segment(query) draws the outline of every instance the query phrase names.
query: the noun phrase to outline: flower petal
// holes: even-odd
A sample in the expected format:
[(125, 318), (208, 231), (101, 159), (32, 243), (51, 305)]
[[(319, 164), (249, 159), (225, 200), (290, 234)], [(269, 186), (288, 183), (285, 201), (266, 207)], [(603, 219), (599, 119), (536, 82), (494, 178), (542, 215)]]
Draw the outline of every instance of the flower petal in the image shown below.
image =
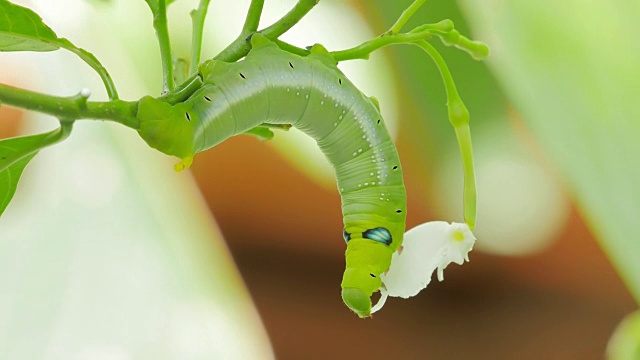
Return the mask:
[(449, 263), (453, 262), (461, 265), (466, 259), (468, 262), (468, 254), (476, 240), (469, 227), (465, 224), (436, 221), (425, 223), (413, 228), (405, 233), (401, 251), (394, 253), (389, 271), (381, 277), (389, 296), (408, 298), (416, 295), (430, 283), (433, 272), (438, 269), (438, 280), (443, 281), (443, 271)]

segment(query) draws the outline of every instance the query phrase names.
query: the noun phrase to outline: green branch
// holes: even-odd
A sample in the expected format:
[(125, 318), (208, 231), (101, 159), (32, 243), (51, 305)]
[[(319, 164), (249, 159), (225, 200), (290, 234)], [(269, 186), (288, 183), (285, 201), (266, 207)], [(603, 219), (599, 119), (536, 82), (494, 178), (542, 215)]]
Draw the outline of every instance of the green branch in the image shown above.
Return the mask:
[(88, 90), (84, 90), (75, 96), (65, 97), (54, 96), (31, 91), (0, 84), (0, 103), (4, 105), (8, 105), (51, 115), (60, 119), (67, 121), (86, 119), (104, 120), (113, 121), (134, 129), (137, 129), (139, 125), (136, 117), (137, 109), (137, 102), (130, 102), (119, 100), (114, 100), (106, 102), (91, 102), (87, 101), (90, 94)]
[(242, 29), (241, 36), (247, 36), (251, 34), (257, 30), (259, 25), (264, 4), (264, 0), (252, 0)]
[(93, 54), (81, 48), (77, 47), (65, 39), (60, 39), (62, 40), (56, 43), (65, 49), (75, 54), (97, 72), (103, 82), (110, 100), (117, 100), (119, 97), (114, 83), (110, 75), (106, 69)]
[(173, 90), (160, 96), (158, 100), (174, 105), (181, 102), (185, 101), (187, 99), (196, 91), (202, 86), (203, 82), (202, 76), (198, 72), (187, 79)]
[(257, 29), (261, 16), (264, 4), (264, 0), (252, 0), (241, 32), (235, 40), (231, 43), (217, 55), (213, 59), (224, 61), (235, 61), (241, 58), (247, 54), (250, 48), (248, 40), (252, 33)]
[(449, 119), (454, 128), (458, 141), (463, 161), (464, 181), (464, 219), (472, 231), (475, 227), (477, 210), (477, 197), (474, 164), (469, 122), (469, 113), (458, 93), (452, 76), (445, 61), (439, 53), (432, 45), (425, 41), (418, 41), (413, 44), (424, 50), (434, 61), (442, 77), (446, 91)]
[(157, 10), (156, 12), (152, 7), (153, 17), (153, 24), (158, 40), (160, 49), (163, 72), (163, 92), (171, 91), (175, 87), (173, 75), (173, 65), (171, 48), (167, 22), (166, 9), (166, 4), (165, 0), (159, 0)]
[(330, 53), (337, 62), (342, 61), (356, 59), (368, 59), (371, 53), (383, 47), (394, 44), (398, 44), (411, 43), (416, 41), (428, 39), (432, 37), (432, 32), (428, 30), (399, 34), (383, 35), (363, 43), (355, 47), (345, 50), (335, 51)]
[[(440, 38), (445, 45), (450, 46), (454, 46), (469, 53), (473, 58), (478, 60), (488, 56), (488, 47), (484, 43), (470, 40), (462, 35), (454, 28), (454, 23), (450, 20), (446, 19), (437, 23), (421, 25), (406, 33), (399, 34), (388, 32), (374, 39), (365, 42), (355, 47), (349, 49), (331, 52), (331, 54), (336, 61), (342, 61), (356, 59), (367, 59), (371, 53), (381, 48), (389, 45), (413, 43), (417, 41), (431, 39), (434, 35)], [(283, 49), (296, 53), (303, 49), (295, 48), (290, 44), (283, 45), (279, 44)]]
[[(276, 22), (270, 26), (260, 31), (267, 38), (274, 41), (280, 36), (290, 29), (302, 19), (320, 0), (299, 0), (293, 8), (289, 12)], [(239, 37), (235, 40), (213, 59), (222, 61), (233, 62), (245, 56), (250, 50), (249, 38), (254, 31), (250, 33), (241, 33)], [(249, 22), (251, 15), (251, 7), (245, 25), (245, 27)], [(264, 1), (252, 1), (252, 6), (256, 3), (261, 3)], [(255, 16), (253, 18), (260, 18)], [(261, 12), (261, 4), (260, 9)]]
[(190, 15), (192, 19), (192, 51), (189, 69), (189, 74), (192, 75), (197, 72), (197, 68), (200, 62), (204, 27), (205, 20), (210, 0), (201, 0), (197, 9), (190, 12)]
[(392, 35), (399, 33), (406, 23), (425, 2), (426, 4), (426, 0), (416, 0), (406, 9), (403, 12), (394, 25), (389, 29), (387, 33)]
[(262, 35), (270, 39), (276, 39), (290, 29), (302, 19), (320, 0), (299, 0), (297, 4), (284, 16), (275, 23), (268, 27), (260, 31)]

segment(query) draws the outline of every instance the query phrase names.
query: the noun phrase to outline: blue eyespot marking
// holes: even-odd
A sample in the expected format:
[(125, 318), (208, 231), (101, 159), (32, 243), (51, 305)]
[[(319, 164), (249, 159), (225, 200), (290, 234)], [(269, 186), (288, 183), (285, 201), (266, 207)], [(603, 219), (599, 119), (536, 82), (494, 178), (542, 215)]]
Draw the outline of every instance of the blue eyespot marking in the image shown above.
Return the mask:
[(343, 230), (343, 237), (346, 243), (348, 243), (351, 238), (351, 234), (349, 234), (344, 228)]
[(387, 229), (382, 227), (377, 228), (368, 230), (362, 233), (362, 237), (388, 245), (392, 243), (392, 237), (390, 233)]

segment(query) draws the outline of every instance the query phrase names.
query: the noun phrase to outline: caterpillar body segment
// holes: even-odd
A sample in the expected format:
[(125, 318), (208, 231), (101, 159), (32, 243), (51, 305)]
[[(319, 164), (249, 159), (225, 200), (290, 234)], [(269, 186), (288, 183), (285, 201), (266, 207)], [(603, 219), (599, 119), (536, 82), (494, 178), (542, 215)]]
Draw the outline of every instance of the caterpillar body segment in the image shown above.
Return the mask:
[(335, 61), (320, 46), (315, 46), (310, 56), (302, 57), (281, 50), (273, 43), (257, 35), (252, 40), (253, 48), (244, 60), (233, 63), (211, 61), (200, 67), (205, 84), (186, 101), (192, 105), (185, 117), (194, 126), (193, 145), (195, 152), (204, 151), (235, 135), (241, 134), (262, 124), (291, 124), (315, 139), (322, 151), (335, 168), (339, 192), (341, 196), (345, 238), (347, 242), (346, 267), (342, 283), (342, 296), (345, 303), (361, 317), (369, 316), (371, 309), (370, 296), (382, 286), (380, 275), (389, 269), (392, 255), (402, 243), (406, 217), (406, 195), (398, 154), (380, 113), (377, 101), (366, 96), (355, 87), (335, 65)]

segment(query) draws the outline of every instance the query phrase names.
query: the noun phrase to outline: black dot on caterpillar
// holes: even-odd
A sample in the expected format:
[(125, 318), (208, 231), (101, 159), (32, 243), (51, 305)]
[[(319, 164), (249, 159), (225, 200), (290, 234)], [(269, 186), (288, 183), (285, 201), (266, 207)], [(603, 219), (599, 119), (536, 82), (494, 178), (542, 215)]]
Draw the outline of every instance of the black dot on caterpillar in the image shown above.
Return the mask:
[(376, 278), (377, 277), (373, 274), (371, 273), (369, 274), (372, 278)]
[(343, 80), (339, 79), (339, 84), (342, 85), (342, 81)]
[(204, 95), (204, 99), (209, 102), (211, 102), (211, 99), (209, 97), (205, 96)]
[(239, 73), (240, 77), (244, 79), (246, 79), (246, 77), (241, 73)]
[(190, 121), (191, 121), (191, 117), (190, 117), (189, 113), (185, 113), (186, 117), (187, 120)]
[(292, 63), (290, 62), (289, 61), (289, 65), (293, 70), (294, 68), (294, 67)]
[(381, 121), (379, 118), (377, 121), (377, 124), (380, 124), (381, 122)]
[(398, 166), (393, 166), (393, 170), (397, 170), (398, 168)]

